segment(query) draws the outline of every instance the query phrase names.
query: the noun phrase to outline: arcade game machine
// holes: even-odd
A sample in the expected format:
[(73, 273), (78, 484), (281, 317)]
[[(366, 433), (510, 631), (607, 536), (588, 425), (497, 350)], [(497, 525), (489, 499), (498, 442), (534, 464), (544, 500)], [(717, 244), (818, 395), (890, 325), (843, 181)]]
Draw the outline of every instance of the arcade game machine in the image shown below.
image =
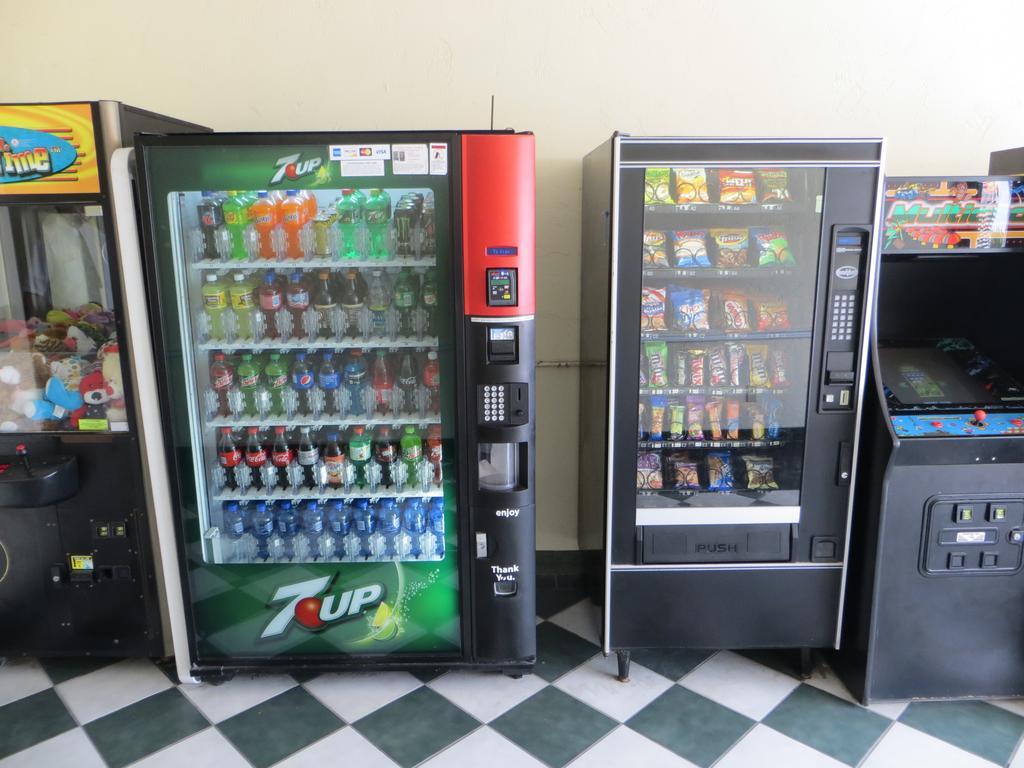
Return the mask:
[(860, 700), (1024, 695), (1024, 629), (1020, 608), (1024, 600), (1024, 360), (1020, 353), (1020, 292), (1024, 246), (1024, 185), (1019, 177), (888, 178), (876, 323), (871, 345), (874, 384), (867, 401), (855, 516), (847, 617), (837, 670)]
[(164, 655), (160, 602), (148, 517), (147, 482), (140, 453), (144, 442), (131, 357), (135, 341), (125, 325), (125, 303), (145, 301), (142, 295), (124, 295), (111, 208), (108, 163), (112, 151), (139, 131), (200, 128), (111, 101), (79, 103), (0, 105), (0, 443), (0, 655)]

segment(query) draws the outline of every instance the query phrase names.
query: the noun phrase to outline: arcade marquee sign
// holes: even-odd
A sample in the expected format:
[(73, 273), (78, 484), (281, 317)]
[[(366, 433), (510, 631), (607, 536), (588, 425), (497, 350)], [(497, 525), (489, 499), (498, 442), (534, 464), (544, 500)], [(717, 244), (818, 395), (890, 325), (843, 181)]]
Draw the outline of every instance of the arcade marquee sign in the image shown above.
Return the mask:
[(92, 105), (83, 104), (0, 105), (0, 196), (17, 195), (96, 194), (100, 190), (93, 122)]

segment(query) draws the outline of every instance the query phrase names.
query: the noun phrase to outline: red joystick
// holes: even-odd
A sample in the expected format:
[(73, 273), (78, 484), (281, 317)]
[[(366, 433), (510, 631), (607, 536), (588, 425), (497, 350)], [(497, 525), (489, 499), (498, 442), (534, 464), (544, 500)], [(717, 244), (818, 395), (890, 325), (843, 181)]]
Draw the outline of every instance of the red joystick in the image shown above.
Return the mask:
[(28, 452), (26, 444), (20, 443), (15, 446), (16, 455), (20, 457), (27, 455)]
[(984, 423), (984, 422), (987, 417), (987, 413), (983, 410), (979, 409), (974, 412), (974, 419), (976, 423), (980, 424)]
[(931, 421), (931, 426), (935, 428), (939, 428), (943, 425), (941, 421)]
[(1024, 426), (1024, 421), (1021, 421), (1023, 420), (1019, 418), (1015, 418), (1011, 420), (1011, 424), (1016, 427), (1019, 427)]

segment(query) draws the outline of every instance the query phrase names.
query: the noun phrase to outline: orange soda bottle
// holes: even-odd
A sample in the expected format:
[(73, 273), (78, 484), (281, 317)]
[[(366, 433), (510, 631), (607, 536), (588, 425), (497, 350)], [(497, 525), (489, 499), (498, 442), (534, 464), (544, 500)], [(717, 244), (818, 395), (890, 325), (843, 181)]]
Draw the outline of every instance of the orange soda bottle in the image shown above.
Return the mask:
[(277, 207), (271, 199), (266, 191), (260, 191), (256, 201), (248, 208), (248, 218), (253, 224), (259, 238), (259, 254), (262, 259), (275, 259), (276, 255), (273, 245), (272, 234), (278, 223), (278, 212)]
[(304, 255), (300, 235), (302, 228), (305, 223), (305, 203), (298, 195), (297, 190), (287, 190), (286, 197), (280, 205), (281, 222), (286, 238), (286, 256), (290, 259), (302, 259)]

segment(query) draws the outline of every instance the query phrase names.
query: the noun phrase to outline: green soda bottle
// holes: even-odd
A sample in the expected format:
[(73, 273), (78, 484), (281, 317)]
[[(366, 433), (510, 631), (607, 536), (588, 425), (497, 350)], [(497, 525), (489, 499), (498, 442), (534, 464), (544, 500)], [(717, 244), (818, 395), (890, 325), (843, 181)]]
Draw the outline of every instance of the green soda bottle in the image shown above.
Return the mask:
[(270, 395), (270, 408), (272, 413), (279, 414), (284, 413), (283, 398), (283, 393), (288, 384), (288, 370), (279, 353), (271, 353), (264, 371)]
[(237, 333), (240, 338), (253, 339), (253, 316), (255, 311), (256, 301), (254, 286), (242, 272), (236, 272), (232, 277), (229, 292), (231, 306), (235, 314), (237, 322)]
[(372, 450), (372, 444), (370, 435), (366, 433), (363, 426), (355, 426), (352, 431), (352, 435), (349, 442), (349, 460), (355, 469), (355, 483), (362, 485), (369, 485), (366, 474), (366, 470), (370, 462)]
[(401, 459), (407, 470), (406, 481), (410, 486), (418, 483), (417, 470), (422, 458), (422, 442), (415, 426), (406, 424), (400, 441)]
[(394, 285), (394, 298), (393, 303), (398, 313), (398, 336), (413, 336), (415, 332), (414, 312), (416, 307), (419, 290), (418, 279), (408, 267), (403, 267), (396, 279)]
[(389, 258), (390, 254), (388, 246), (388, 229), (391, 213), (391, 201), (387, 192), (378, 188), (368, 190), (368, 197), (364, 206), (364, 218), (367, 226), (369, 237), (369, 259), (384, 260)]
[(211, 340), (222, 340), (224, 336), (223, 316), (228, 306), (228, 291), (227, 287), (216, 274), (208, 273), (205, 277), (205, 281), (202, 288), (203, 306), (209, 322), (209, 335)]
[(358, 249), (357, 236), (358, 224), (362, 217), (361, 201), (354, 189), (343, 189), (341, 198), (336, 202), (337, 224), (340, 236), (340, 252), (341, 258), (350, 260), (359, 259), (360, 255)]
[(221, 204), (226, 228), (230, 236), (231, 245), (230, 256), (231, 260), (248, 260), (249, 256), (245, 243), (245, 231), (249, 223), (247, 211), (249, 203), (244, 194), (237, 191), (228, 191), (228, 198)]
[(244, 410), (247, 415), (257, 415), (256, 395), (259, 385), (260, 368), (258, 364), (254, 362), (252, 353), (242, 354), (242, 362), (238, 366), (236, 372), (241, 392), (243, 396)]

